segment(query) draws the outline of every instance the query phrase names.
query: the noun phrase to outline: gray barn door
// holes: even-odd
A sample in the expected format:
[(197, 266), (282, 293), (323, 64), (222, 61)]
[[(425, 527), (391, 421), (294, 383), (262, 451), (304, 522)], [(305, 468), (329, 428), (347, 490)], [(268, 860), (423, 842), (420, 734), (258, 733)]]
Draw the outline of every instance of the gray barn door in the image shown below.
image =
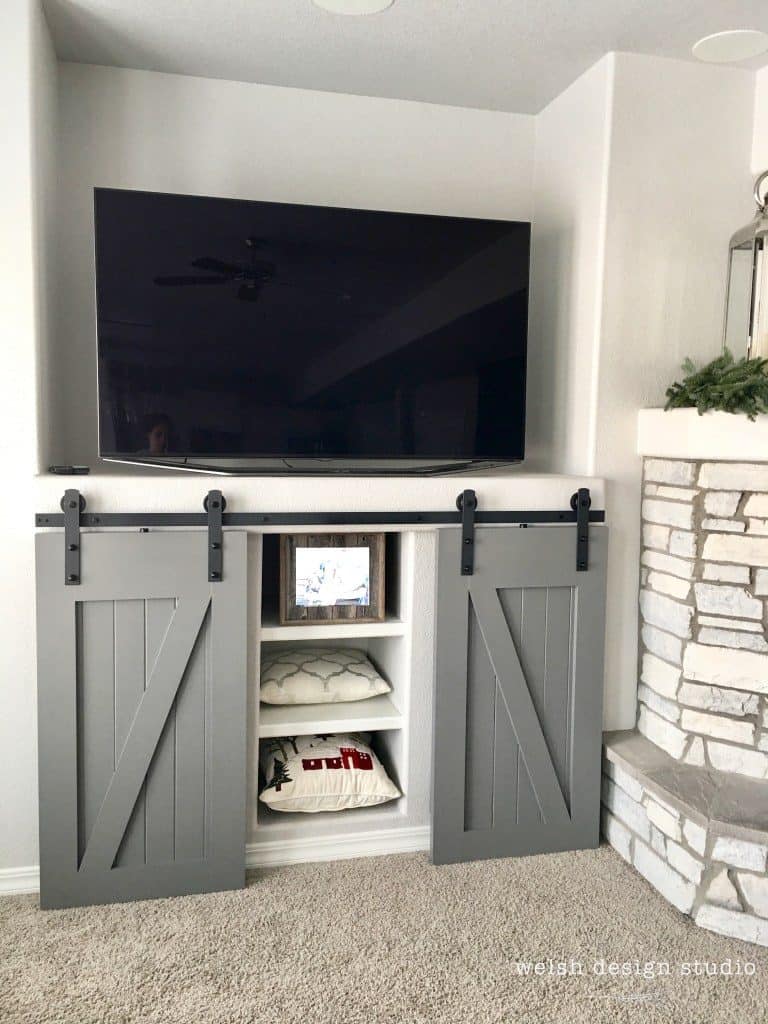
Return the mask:
[(36, 537), (41, 906), (49, 908), (229, 889), (244, 885), (246, 629), (246, 534), (226, 532), (224, 536), (224, 579), (208, 583), (207, 532), (81, 533), (81, 586), (64, 586), (64, 535), (43, 533)]
[(576, 573), (575, 529), (570, 525), (522, 529), (480, 527), (476, 530), (474, 576), (459, 575), (460, 534), (453, 529), (440, 530), (438, 546), (432, 860), (437, 863), (587, 848), (599, 844), (599, 823), (605, 572), (607, 532), (603, 527), (590, 529), (589, 571)]

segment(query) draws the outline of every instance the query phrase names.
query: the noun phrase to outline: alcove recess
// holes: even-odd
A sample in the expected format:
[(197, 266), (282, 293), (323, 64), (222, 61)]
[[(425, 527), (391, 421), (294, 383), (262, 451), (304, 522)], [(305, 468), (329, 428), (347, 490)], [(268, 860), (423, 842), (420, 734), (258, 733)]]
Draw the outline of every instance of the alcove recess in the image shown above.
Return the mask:
[(409, 533), (389, 532), (385, 534), (385, 622), (345, 621), (317, 624), (281, 625), (279, 620), (280, 540), (278, 534), (265, 534), (262, 539), (261, 582), (261, 628), (259, 634), (259, 663), (262, 653), (297, 644), (326, 647), (346, 646), (365, 651), (374, 665), (393, 687), (390, 693), (359, 701), (330, 704), (298, 705), (259, 705), (258, 740), (279, 736), (356, 732), (372, 732), (372, 746), (403, 795), (399, 800), (369, 808), (312, 814), (273, 812), (259, 802), (255, 823), (258, 839), (272, 833), (285, 837), (302, 833), (331, 832), (352, 822), (360, 830), (401, 822), (407, 805), (409, 713), (411, 693), (411, 599), (413, 548), (412, 537)]

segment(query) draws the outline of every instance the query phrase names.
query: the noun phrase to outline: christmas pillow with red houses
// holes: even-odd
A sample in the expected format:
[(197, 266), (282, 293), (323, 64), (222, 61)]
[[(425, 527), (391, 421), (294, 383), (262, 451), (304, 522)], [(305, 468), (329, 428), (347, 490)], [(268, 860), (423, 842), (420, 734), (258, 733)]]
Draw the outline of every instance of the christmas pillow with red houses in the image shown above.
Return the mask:
[(260, 763), (266, 782), (258, 798), (273, 810), (306, 812), (333, 811), (374, 805), (398, 798), (402, 794), (389, 778), (370, 745), (370, 734), (355, 733), (274, 738), (261, 742)]

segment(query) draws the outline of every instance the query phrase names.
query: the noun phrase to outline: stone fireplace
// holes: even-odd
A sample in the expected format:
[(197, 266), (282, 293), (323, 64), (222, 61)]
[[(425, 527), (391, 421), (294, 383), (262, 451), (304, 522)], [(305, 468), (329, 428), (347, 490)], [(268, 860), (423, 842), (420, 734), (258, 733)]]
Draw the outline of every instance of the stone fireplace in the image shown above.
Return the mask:
[(768, 642), (764, 633), (768, 582), (768, 465), (648, 459), (644, 460), (640, 610), (639, 731), (678, 761), (762, 779), (768, 777)]
[(696, 411), (681, 410), (686, 430), (676, 434), (675, 413), (654, 412), (660, 426), (652, 450), (644, 450), (639, 610), (638, 709), (636, 730), (606, 735), (603, 828), (608, 841), (675, 906), (711, 930), (768, 945), (768, 499), (768, 444), (752, 455), (755, 437), (766, 427), (724, 413), (702, 416), (704, 435), (715, 416), (723, 431), (748, 432), (734, 443), (733, 461), (723, 459), (721, 436), (715, 459), (706, 458), (706, 440), (697, 436)]

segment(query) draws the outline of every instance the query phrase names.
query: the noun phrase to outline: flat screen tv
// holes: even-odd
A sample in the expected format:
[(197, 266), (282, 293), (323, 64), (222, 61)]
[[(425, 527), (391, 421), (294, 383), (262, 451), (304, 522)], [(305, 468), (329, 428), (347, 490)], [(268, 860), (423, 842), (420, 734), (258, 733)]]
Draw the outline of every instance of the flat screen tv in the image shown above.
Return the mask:
[(526, 358), (530, 224), (522, 222), (448, 217), (104, 189), (95, 190), (95, 208), (100, 454), (105, 459), (237, 472), (426, 472), (519, 461), (524, 455)]

